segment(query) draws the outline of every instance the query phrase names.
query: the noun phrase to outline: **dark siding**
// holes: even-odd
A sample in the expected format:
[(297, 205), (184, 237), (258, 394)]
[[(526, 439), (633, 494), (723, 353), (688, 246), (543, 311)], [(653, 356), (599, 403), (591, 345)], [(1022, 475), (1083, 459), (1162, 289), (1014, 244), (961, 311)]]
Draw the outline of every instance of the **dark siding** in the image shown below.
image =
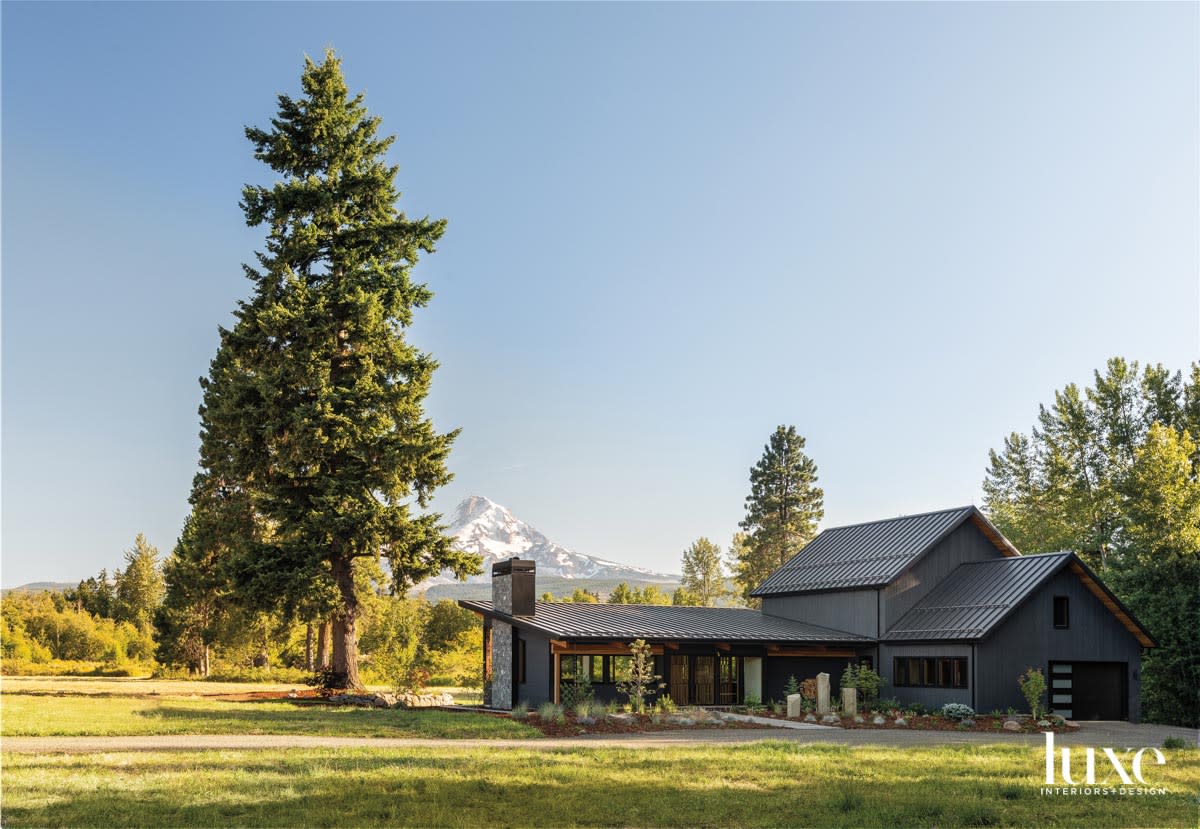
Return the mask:
[(900, 575), (881, 592), (881, 610), (883, 617), (882, 630), (887, 631), (909, 610), (937, 584), (947, 577), (953, 570), (963, 563), (999, 558), (1003, 555), (972, 522), (966, 522), (952, 532), (914, 565)]
[[(972, 705), (972, 685), (975, 667), (972, 663), (972, 647), (967, 644), (955, 644), (943, 642), (932, 642), (923, 644), (880, 645), (880, 672), (885, 680), (880, 692), (881, 697), (893, 697), (904, 703), (919, 703), (931, 709), (938, 708), (947, 703), (958, 703)], [(893, 683), (894, 656), (930, 657), (966, 657), (968, 661), (968, 689), (896, 687)]]
[(549, 637), (540, 632), (517, 628), (516, 632), (521, 640), (526, 642), (526, 682), (518, 684), (516, 702), (524, 702), (533, 707), (551, 699), (551, 683), (552, 662)]
[(764, 615), (786, 618), (875, 638), (877, 634), (877, 623), (878, 591), (871, 589), (788, 596), (764, 597), (762, 601), (762, 611)]
[[(1049, 580), (1006, 619), (994, 633), (978, 645), (979, 709), (983, 711), (1014, 709), (1025, 711), (1027, 706), (1017, 684), (1017, 677), (1029, 666), (1040, 668), (1049, 679), (1048, 665), (1050, 661), (1076, 662), (1091, 661), (1127, 663), (1129, 720), (1136, 722), (1140, 720), (1140, 645), (1134, 637), (1069, 570), (1064, 570)], [(1053, 598), (1056, 594), (1067, 596), (1070, 602), (1070, 627), (1064, 630), (1053, 627)]]
[(830, 674), (831, 702), (840, 703), (840, 678), (848, 662), (856, 661), (848, 658), (784, 657), (769, 657), (763, 659), (763, 690), (764, 700), (786, 700), (785, 688), (789, 677), (794, 675), (798, 681), (816, 677), (818, 673), (825, 672)]

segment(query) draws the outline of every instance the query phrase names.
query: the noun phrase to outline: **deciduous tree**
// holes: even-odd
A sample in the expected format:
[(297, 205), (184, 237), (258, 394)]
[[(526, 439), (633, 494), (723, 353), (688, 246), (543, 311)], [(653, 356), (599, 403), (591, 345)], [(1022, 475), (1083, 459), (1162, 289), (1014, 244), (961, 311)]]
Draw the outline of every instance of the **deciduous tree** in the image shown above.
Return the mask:
[(727, 593), (722, 565), (720, 548), (708, 539), (701, 537), (691, 544), (684, 552), (682, 560), (682, 571), (681, 588), (694, 596), (697, 604), (705, 606), (716, 605)]

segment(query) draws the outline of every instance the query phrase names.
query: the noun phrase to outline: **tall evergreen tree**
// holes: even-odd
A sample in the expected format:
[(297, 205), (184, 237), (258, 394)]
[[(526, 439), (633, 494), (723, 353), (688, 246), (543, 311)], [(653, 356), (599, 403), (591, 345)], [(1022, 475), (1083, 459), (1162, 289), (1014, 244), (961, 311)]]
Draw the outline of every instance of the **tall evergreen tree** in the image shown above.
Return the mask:
[(134, 548), (125, 552), (126, 567), (117, 581), (114, 600), (114, 617), (119, 621), (128, 621), (144, 632), (149, 632), (152, 628), (155, 615), (164, 593), (163, 579), (159, 563), (159, 551), (147, 541), (143, 534), (136, 535)]
[(714, 606), (727, 595), (720, 548), (707, 538), (701, 537), (691, 544), (684, 552), (682, 560), (682, 570), (681, 587), (686, 593), (680, 595), (681, 601), (689, 594), (695, 598), (695, 603), (702, 606)]
[(817, 466), (803, 451), (805, 440), (794, 427), (780, 425), (772, 434), (761, 459), (750, 471), (751, 491), (745, 502), (746, 516), (740, 525), (747, 534), (746, 543), (734, 567), (735, 577), (747, 602), (752, 603), (748, 594), (772, 572), (790, 559), (815, 536), (818, 523), (823, 516), (823, 490), (817, 486)]
[(396, 591), (447, 568), (462, 577), (478, 570), (479, 558), (453, 549), (436, 513), (424, 512), (433, 491), (451, 479), (445, 461), (457, 431), (439, 434), (422, 409), (437, 362), (405, 340), (415, 310), (429, 303), (431, 290), (410, 278), (420, 253), (432, 253), (446, 221), (408, 218), (396, 209), (395, 168), (383, 157), (394, 138), (376, 136), (381, 119), (368, 115), (361, 96), (349, 96), (338, 59), (329, 51), (321, 64), (305, 61), (300, 99), (281, 95), (270, 129), (246, 128), (256, 156), (279, 176), (272, 186), (247, 185), (241, 201), (248, 225), (268, 227), (266, 248), (245, 271), (255, 287), (251, 298), (238, 306), (235, 326), (222, 332), (220, 348), (203, 387), (201, 468), (193, 496), (246, 501), (255, 525), (240, 532), (233, 547), (232, 572), (244, 599), (264, 607), (279, 604), (294, 612), (327, 588), (336, 592), (332, 640), (334, 682), (358, 687), (357, 624), (363, 597), (356, 562), (387, 557)]

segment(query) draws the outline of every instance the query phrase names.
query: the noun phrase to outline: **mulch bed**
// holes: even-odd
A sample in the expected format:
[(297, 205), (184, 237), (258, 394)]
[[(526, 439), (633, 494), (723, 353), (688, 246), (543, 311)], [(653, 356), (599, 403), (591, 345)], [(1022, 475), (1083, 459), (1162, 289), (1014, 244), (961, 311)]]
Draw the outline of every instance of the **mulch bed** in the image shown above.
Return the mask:
[[(851, 729), (941, 731), (962, 731), (996, 733), (1040, 733), (1047, 730), (1059, 733), (1072, 733), (1078, 730), (1078, 725), (1070, 726), (1052, 724), (1049, 729), (1040, 727), (1031, 718), (1015, 719), (1021, 726), (1020, 732), (1003, 729), (1003, 722), (1014, 718), (1007, 716), (975, 715), (973, 725), (964, 725), (959, 721), (936, 715), (917, 715), (910, 717), (905, 717), (906, 725), (896, 725), (893, 717), (885, 715), (885, 722), (881, 724), (872, 723), (875, 713), (863, 713), (863, 723), (856, 723), (852, 718), (843, 718), (837, 723), (823, 723), (819, 718), (816, 723)], [(754, 716), (782, 720), (789, 720), (783, 715), (775, 714), (769, 711), (754, 712)], [(805, 720), (792, 719), (789, 721), (800, 722)]]

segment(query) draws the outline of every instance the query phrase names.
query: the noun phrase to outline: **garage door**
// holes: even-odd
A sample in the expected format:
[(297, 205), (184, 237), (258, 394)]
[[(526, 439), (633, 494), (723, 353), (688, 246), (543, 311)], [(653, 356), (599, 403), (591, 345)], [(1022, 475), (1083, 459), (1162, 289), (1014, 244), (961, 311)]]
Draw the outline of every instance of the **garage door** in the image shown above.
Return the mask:
[(1048, 692), (1051, 711), (1069, 719), (1080, 720), (1121, 720), (1127, 718), (1127, 663), (1095, 662), (1051, 662), (1050, 667), (1049, 685)]

